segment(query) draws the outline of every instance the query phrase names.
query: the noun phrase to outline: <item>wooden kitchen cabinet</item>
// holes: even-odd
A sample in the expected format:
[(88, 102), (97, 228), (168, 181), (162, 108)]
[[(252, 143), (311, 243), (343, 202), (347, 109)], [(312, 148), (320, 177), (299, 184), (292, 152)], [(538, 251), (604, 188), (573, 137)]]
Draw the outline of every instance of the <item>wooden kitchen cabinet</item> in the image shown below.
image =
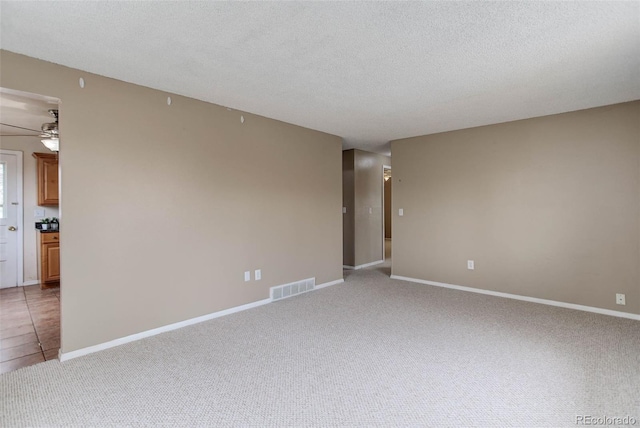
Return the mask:
[(58, 155), (53, 153), (33, 153), (33, 157), (37, 159), (37, 182), (38, 206), (59, 206), (59, 200), (58, 167)]
[(42, 233), (40, 233), (41, 237), (40, 253), (41, 255), (41, 283), (44, 288), (45, 283), (60, 282), (60, 249), (59, 232), (52, 232), (46, 233)]

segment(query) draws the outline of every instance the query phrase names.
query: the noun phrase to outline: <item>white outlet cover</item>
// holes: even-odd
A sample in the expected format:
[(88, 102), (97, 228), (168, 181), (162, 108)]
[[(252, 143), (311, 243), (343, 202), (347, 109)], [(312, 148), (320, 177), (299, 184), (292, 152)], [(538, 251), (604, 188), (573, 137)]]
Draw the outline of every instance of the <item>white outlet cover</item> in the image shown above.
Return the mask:
[(258, 269), (256, 270), (255, 270), (254, 274), (255, 280), (261, 280), (261, 271), (262, 270)]
[(469, 270), (473, 270), (475, 269), (474, 262), (473, 260), (468, 260), (467, 263), (467, 267)]
[(251, 275), (250, 271), (245, 271), (244, 274), (244, 280), (245, 282), (250, 281), (251, 277)]
[(34, 217), (37, 218), (44, 217), (45, 215), (45, 209), (34, 209)]
[(347, 208), (346, 207), (342, 207), (342, 211), (343, 215), (345, 213), (347, 213)]
[(404, 212), (404, 211), (401, 207), (398, 212), (399, 216), (403, 216)]
[(616, 304), (621, 305), (626, 305), (626, 303), (625, 294), (616, 293)]

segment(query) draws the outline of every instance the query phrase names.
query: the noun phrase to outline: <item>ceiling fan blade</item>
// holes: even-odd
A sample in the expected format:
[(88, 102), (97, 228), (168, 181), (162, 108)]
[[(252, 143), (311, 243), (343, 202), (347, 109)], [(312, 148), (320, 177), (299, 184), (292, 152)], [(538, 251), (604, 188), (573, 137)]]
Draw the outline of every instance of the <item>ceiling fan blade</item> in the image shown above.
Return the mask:
[(4, 123), (0, 123), (0, 125), (21, 129), (34, 132), (39, 134), (43, 131), (39, 130), (36, 130), (28, 128), (18, 126)]

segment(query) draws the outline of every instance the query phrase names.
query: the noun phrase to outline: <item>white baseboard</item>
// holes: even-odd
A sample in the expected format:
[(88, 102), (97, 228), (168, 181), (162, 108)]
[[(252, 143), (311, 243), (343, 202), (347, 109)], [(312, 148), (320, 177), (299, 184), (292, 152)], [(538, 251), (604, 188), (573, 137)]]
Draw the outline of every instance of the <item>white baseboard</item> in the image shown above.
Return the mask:
[(22, 286), (26, 286), (37, 285), (41, 284), (39, 280), (30, 280), (28, 281), (24, 281), (22, 284)]
[(640, 315), (624, 312), (594, 307), (575, 304), (545, 299), (494, 291), (444, 283), (419, 279), (395, 275), (391, 275), (391, 279), (401, 280), (440, 287), (500, 297), (536, 303), (565, 308), (595, 313), (640, 321)]
[(96, 345), (69, 352), (59, 352), (59, 358), (61, 362), (103, 350), (163, 333), (206, 321), (234, 313), (257, 307), (271, 302), (270, 298), (235, 307), (194, 318), (138, 333)]
[[(224, 316), (261, 306), (272, 302), (272, 298), (268, 298), (262, 300), (242, 305), (201, 316), (138, 333), (96, 345), (69, 352), (63, 352), (60, 348), (58, 357), (61, 362), (118, 346), (188, 326)], [(344, 278), (333, 281), (317, 285), (313, 289), (319, 289), (338, 284), (344, 282)]]
[(335, 285), (339, 284), (344, 282), (344, 279), (334, 280), (336, 281), (327, 282), (322, 284), (316, 285), (314, 289), (319, 289)]
[(356, 266), (343, 265), (343, 269), (353, 270), (357, 270), (368, 267), (383, 263), (384, 263), (384, 260), (381, 260), (377, 261), (369, 263)]

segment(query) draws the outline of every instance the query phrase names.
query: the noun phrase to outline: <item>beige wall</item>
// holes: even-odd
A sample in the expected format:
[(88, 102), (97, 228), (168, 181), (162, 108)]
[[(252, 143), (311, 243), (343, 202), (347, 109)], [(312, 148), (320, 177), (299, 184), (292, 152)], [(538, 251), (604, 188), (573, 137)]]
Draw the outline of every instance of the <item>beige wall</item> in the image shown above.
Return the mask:
[[(64, 217), (61, 238), (62, 310), (62, 350), (68, 352), (201, 315), (267, 298), (269, 287), (309, 277), (320, 283), (341, 279), (341, 138), (245, 113), (245, 124), (240, 123), (240, 112), (176, 95), (168, 107), (165, 93), (2, 51), (2, 72), (0, 86), (60, 98), (61, 166), (61, 210)], [(244, 270), (262, 269), (262, 281), (243, 282)], [(84, 77), (87, 87), (80, 89), (78, 78)]]
[(27, 283), (33, 283), (39, 280), (40, 273), (37, 244), (37, 237), (34, 223), (43, 217), (34, 217), (34, 209), (45, 209), (45, 217), (59, 217), (59, 212), (58, 207), (46, 206), (48, 207), (39, 207), (37, 204), (37, 160), (31, 155), (35, 152), (46, 153), (51, 153), (47, 148), (43, 146), (39, 139), (31, 137), (5, 137), (0, 139), (0, 148), (3, 149), (19, 151), (23, 152), (23, 207), (24, 211), (23, 222), (23, 239), (24, 281)]
[[(353, 160), (353, 245), (346, 241), (345, 251), (353, 252), (353, 262), (349, 263), (344, 258), (344, 264), (348, 266), (358, 266), (378, 261), (383, 259), (382, 197), (383, 193), (383, 165), (391, 165), (391, 159), (386, 156), (354, 149), (343, 152), (343, 163), (346, 156), (352, 156)], [(343, 177), (346, 187), (349, 181)], [(343, 191), (343, 195), (349, 195), (349, 193)]]
[[(593, 109), (408, 139), (392, 142), (393, 170), (393, 274), (403, 276), (640, 314), (640, 101)], [(626, 306), (615, 305), (615, 293), (626, 293)], [(466, 262), (475, 259), (475, 271), (467, 270)], [(397, 208), (404, 208), (404, 217), (397, 216)]]

